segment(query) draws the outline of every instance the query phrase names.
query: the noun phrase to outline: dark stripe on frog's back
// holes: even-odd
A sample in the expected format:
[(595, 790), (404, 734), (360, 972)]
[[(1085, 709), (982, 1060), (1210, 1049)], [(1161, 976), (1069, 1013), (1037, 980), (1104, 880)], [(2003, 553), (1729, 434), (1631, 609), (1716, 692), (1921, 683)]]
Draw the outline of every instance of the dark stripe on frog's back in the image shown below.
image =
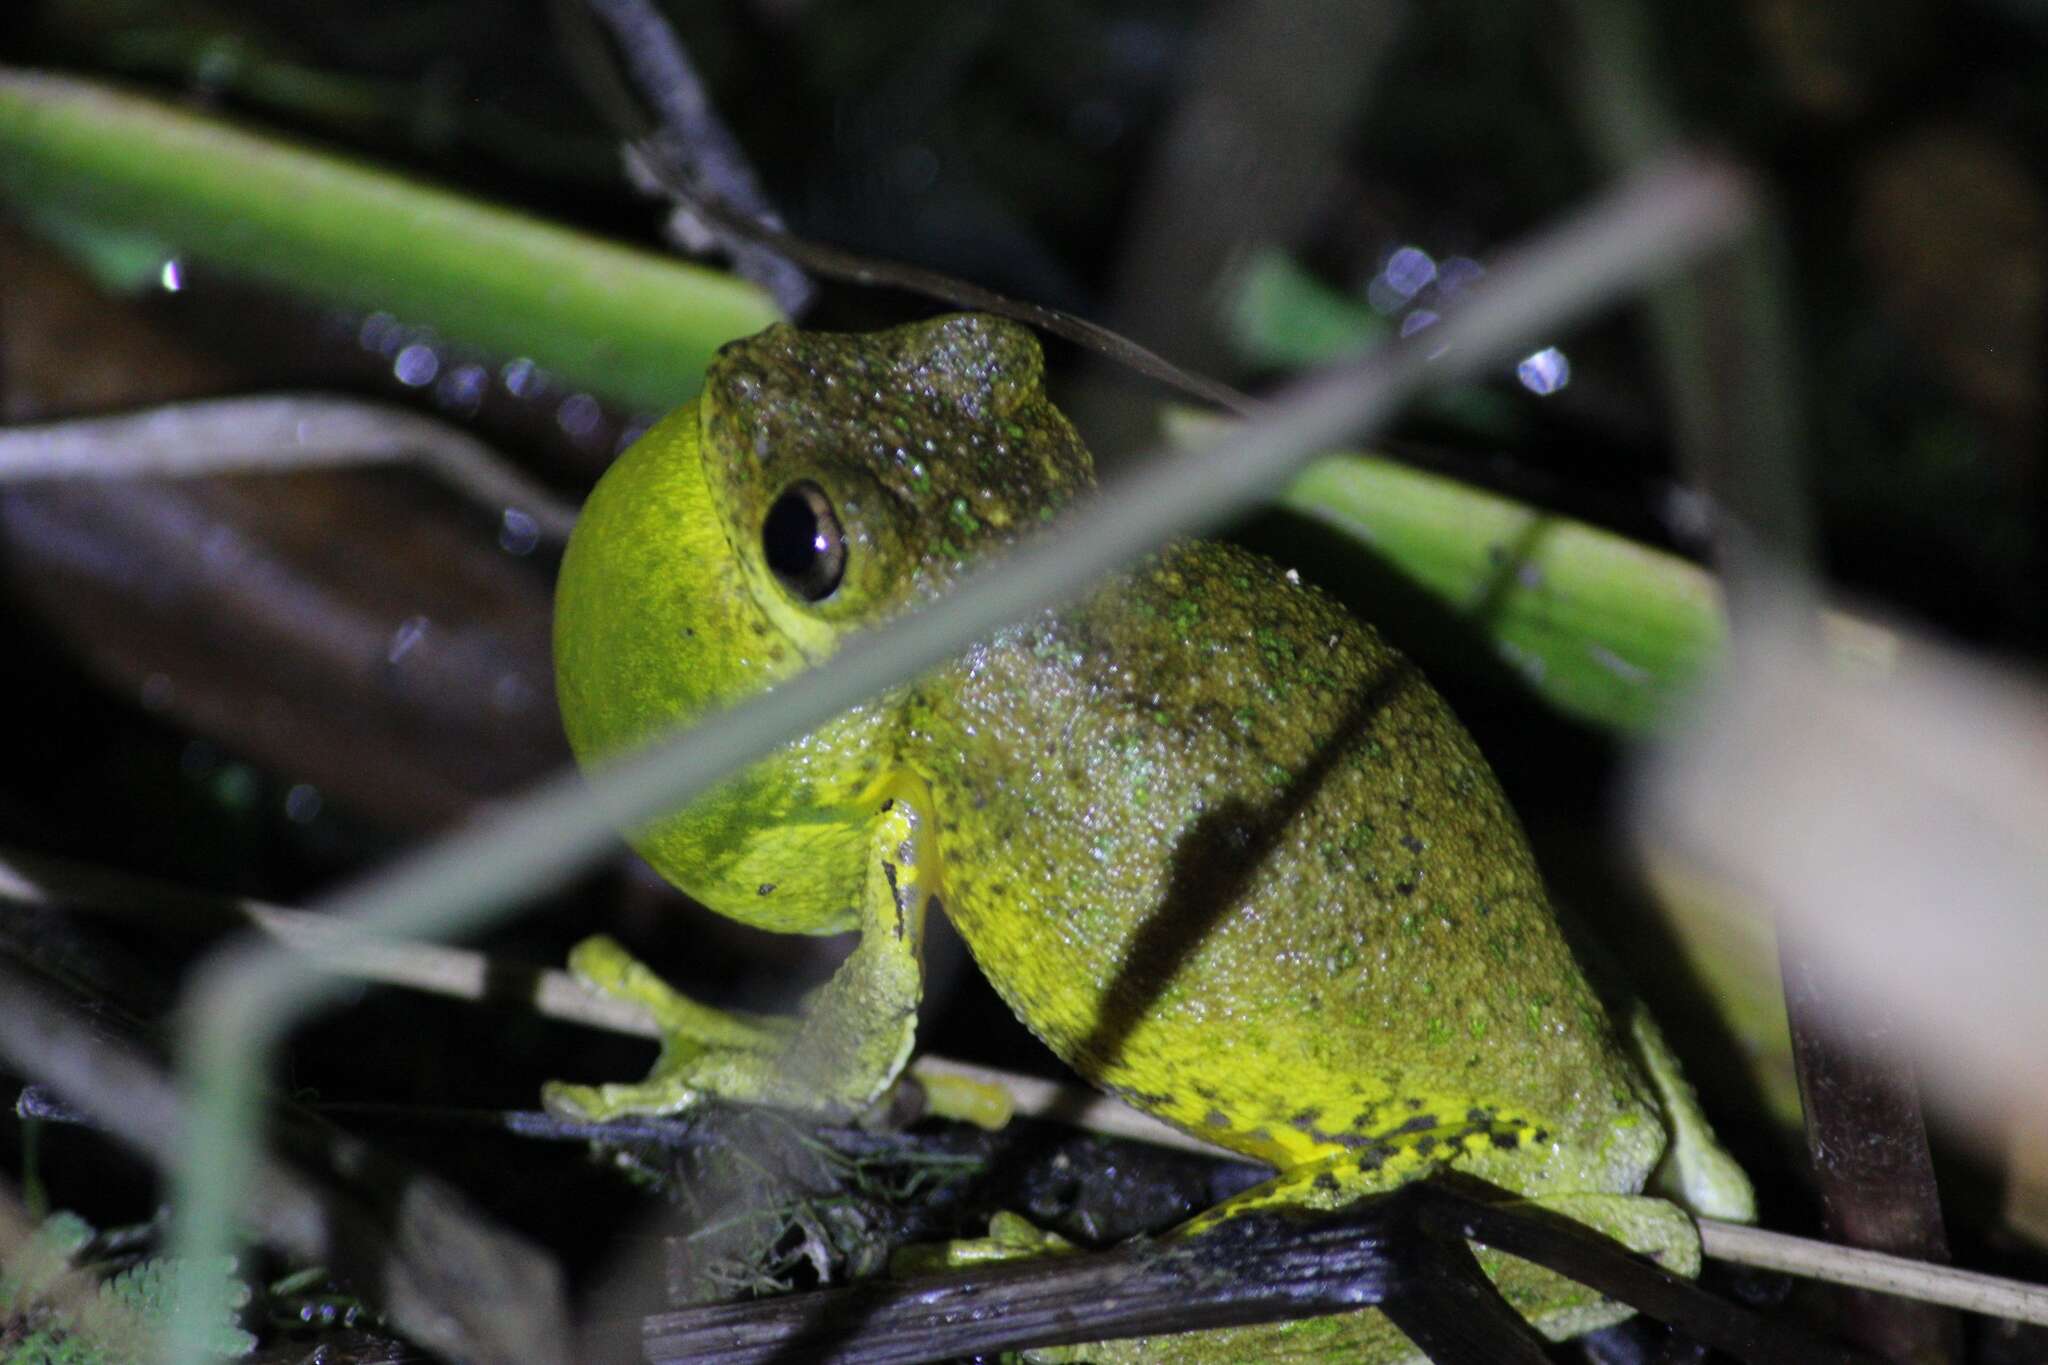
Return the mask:
[[(1242, 1066), (1204, 1066), (1205, 1101), (1245, 1128), (1271, 1123), (1249, 1077), (1284, 1078), (1300, 1069), (1461, 1094), (1572, 1126), (1606, 1116), (1577, 1112), (1579, 1081), (1614, 1065), (1603, 1019), (1551, 919), (1535, 867), (1497, 785), (1462, 729), (1407, 662), (1320, 592), (1288, 583), (1272, 563), (1230, 546), (1178, 545), (1061, 616), (1009, 631), (919, 690), (917, 732), (939, 805), (950, 909), (990, 977), (1055, 1050), (1111, 1081), (1166, 1049), (1239, 1056)], [(1247, 899), (1218, 903), (1215, 887), (1242, 880)], [(1134, 1089), (1158, 1091), (1159, 1076), (1129, 1075)], [(1323, 1126), (1350, 1127), (1350, 1115), (1325, 1115)], [(1076, 982), (1103, 983), (1092, 1002)], [(1483, 862), (1449, 855), (1486, 848)]]

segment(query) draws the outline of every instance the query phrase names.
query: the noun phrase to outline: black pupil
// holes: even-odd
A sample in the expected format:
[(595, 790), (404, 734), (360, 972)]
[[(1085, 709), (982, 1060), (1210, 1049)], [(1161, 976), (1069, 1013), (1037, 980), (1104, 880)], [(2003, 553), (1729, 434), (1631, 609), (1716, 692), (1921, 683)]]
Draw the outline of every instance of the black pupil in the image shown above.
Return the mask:
[(804, 482), (790, 486), (773, 504), (764, 521), (762, 533), (764, 552), (769, 567), (789, 590), (809, 601), (818, 601), (834, 593), (843, 575), (846, 554), (842, 530), (828, 498), (816, 484)]

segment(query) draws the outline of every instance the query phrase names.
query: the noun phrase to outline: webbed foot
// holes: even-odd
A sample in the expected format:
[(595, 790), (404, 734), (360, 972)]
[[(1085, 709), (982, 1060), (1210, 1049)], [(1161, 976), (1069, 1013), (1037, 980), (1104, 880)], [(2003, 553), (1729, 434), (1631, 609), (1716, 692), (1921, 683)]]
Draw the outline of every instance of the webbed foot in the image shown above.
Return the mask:
[(779, 1059), (798, 1032), (796, 1020), (746, 1014), (709, 1007), (676, 991), (609, 936), (595, 936), (578, 943), (569, 956), (569, 969), (584, 985), (601, 994), (641, 1006), (651, 1014), (662, 1032), (661, 1054), (644, 1082), (590, 1086), (551, 1081), (542, 1088), (543, 1104), (552, 1114), (598, 1122), (630, 1115), (668, 1115), (684, 1112), (712, 1099), (778, 1103), (793, 1108), (775, 1079)]

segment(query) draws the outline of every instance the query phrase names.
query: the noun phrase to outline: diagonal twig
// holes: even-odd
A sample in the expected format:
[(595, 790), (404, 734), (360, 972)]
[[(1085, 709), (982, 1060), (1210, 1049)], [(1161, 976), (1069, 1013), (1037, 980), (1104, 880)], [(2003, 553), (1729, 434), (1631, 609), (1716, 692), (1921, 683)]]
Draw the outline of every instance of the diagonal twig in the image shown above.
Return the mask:
[(415, 462), (460, 494), (486, 509), (529, 517), (541, 537), (564, 541), (575, 521), (575, 510), (515, 469), (486, 444), (445, 423), (387, 405), (324, 395), (290, 394), (173, 403), (122, 416), (81, 419), (0, 429), (0, 485), (64, 478), (199, 477), (239, 473), (285, 473), (324, 468)]
[[(627, 142), (635, 171), (725, 240), (753, 243), (824, 277), (862, 286), (896, 288), (959, 307), (1006, 316), (1113, 358), (1140, 373), (1230, 411), (1249, 413), (1256, 405), (1235, 389), (1182, 369), (1114, 331), (1067, 312), (1010, 297), (935, 270), (876, 259), (796, 236), (769, 214), (726, 191), (691, 159), (690, 150), (703, 145), (701, 113), (708, 115), (708, 105), (665, 19), (647, 0), (557, 0), (569, 34), (586, 32), (579, 18), (582, 5), (611, 31), (612, 45), (581, 41), (575, 53), (588, 91)], [(652, 119), (640, 107), (643, 100), (658, 112)]]
[(1473, 1241), (1552, 1269), (1679, 1329), (1703, 1343), (1753, 1365), (1858, 1365), (1865, 1359), (1855, 1351), (1822, 1342), (1794, 1324), (1766, 1317), (1720, 1300), (1690, 1281), (1662, 1268), (1582, 1224), (1537, 1210), (1474, 1198), (1442, 1186), (1432, 1186), (1421, 1219), (1424, 1228)]
[[(714, 201), (729, 208), (736, 222), (699, 217), (697, 221), (714, 232), (737, 273), (768, 290), (788, 317), (800, 318), (814, 298), (815, 288), (794, 260), (769, 239), (740, 227), (742, 223), (779, 231), (783, 225), (737, 139), (719, 117), (688, 54), (659, 10), (637, 0), (557, 0), (554, 9), (575, 65), (610, 119), (619, 126), (636, 128), (634, 136), (657, 140), (664, 160), (692, 190), (690, 199)], [(652, 123), (641, 114), (615, 74), (620, 64), (631, 73), (632, 83), (653, 109)], [(613, 40), (608, 48), (591, 26), (592, 19), (603, 25)]]
[(1336, 1217), (1312, 1220), (1269, 1214), (1237, 1218), (1201, 1236), (1173, 1241), (1129, 1243), (1105, 1252), (1061, 1254), (905, 1280), (870, 1281), (843, 1288), (730, 1304), (714, 1304), (651, 1316), (643, 1321), (643, 1351), (653, 1365), (687, 1361), (713, 1365), (758, 1365), (800, 1359), (826, 1365), (905, 1365), (931, 1359), (1062, 1343), (1236, 1326), (1379, 1304), (1400, 1285), (1406, 1270), (1394, 1244), (1419, 1240), (1412, 1222), (1418, 1200), (1407, 1191), (1364, 1201)]

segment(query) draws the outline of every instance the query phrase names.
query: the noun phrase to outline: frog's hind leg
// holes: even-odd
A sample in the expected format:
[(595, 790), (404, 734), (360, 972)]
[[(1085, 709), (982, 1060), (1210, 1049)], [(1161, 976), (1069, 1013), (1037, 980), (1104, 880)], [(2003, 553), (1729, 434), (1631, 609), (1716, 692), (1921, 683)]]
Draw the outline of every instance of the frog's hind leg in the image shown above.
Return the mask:
[[(1405, 1145), (1386, 1150), (1343, 1151), (1287, 1170), (1193, 1219), (1174, 1235), (1194, 1235), (1229, 1218), (1268, 1207), (1332, 1209), (1369, 1195), (1384, 1193), (1441, 1170), (1470, 1164)], [(1686, 1214), (1663, 1199), (1609, 1193), (1558, 1193), (1514, 1202), (1561, 1215), (1608, 1235), (1678, 1274), (1695, 1275), (1701, 1255), (1696, 1231)], [(1475, 1244), (1478, 1261), (1509, 1303), (1546, 1335), (1559, 1340), (1624, 1319), (1630, 1310), (1565, 1277)], [(1382, 1314), (1371, 1312), (1339, 1315), (1323, 1330), (1361, 1336), (1363, 1346), (1388, 1333), (1399, 1348), (1387, 1348), (1384, 1355), (1364, 1351), (1358, 1359), (1400, 1361), (1421, 1358)], [(1269, 1358), (1253, 1351), (1248, 1358)]]
[(794, 1019), (707, 1006), (677, 991), (608, 935), (596, 935), (583, 940), (570, 951), (568, 970), (589, 990), (643, 1007), (666, 1037), (693, 1040), (705, 1047), (726, 1047), (744, 1051), (776, 1051), (793, 1034)]
[(923, 979), (921, 955), (925, 915), (939, 885), (938, 858), (923, 829), (925, 805), (910, 790), (882, 802), (873, 828), (860, 914), (861, 938), (850, 956), (792, 1019), (717, 1010), (676, 992), (609, 938), (588, 939), (571, 954), (571, 968), (595, 990), (648, 1008), (662, 1028), (662, 1052), (646, 1081), (593, 1087), (553, 1083), (544, 1088), (544, 1102), (555, 1112), (591, 1119), (680, 1112), (712, 1099), (767, 1104), (844, 1120), (857, 1116), (878, 1100), (901, 1072), (912, 1048)]
[(1626, 1037), (1656, 1092), (1672, 1137), (1652, 1178), (1652, 1187), (1699, 1215), (1749, 1224), (1756, 1219), (1755, 1194), (1748, 1176), (1716, 1137), (1695, 1092), (1650, 1011), (1639, 1000), (1628, 1007)]

